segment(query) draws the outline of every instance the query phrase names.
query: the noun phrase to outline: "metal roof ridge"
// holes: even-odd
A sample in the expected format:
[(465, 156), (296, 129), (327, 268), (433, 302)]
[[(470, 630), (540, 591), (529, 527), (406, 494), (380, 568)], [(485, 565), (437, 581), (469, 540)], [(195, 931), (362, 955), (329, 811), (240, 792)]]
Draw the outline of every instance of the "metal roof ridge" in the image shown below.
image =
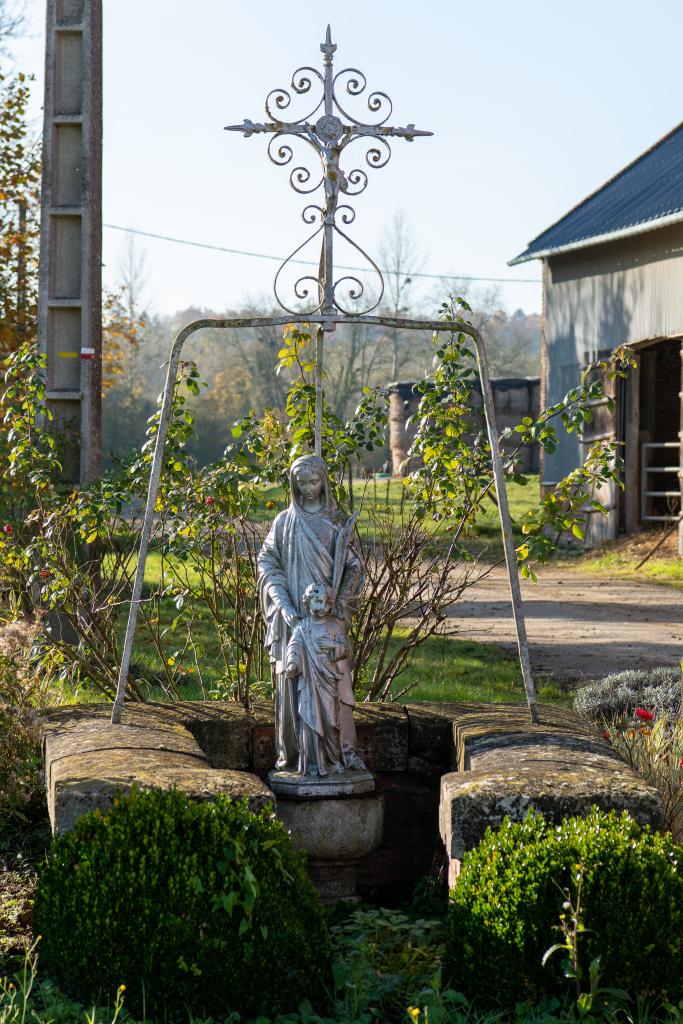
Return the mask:
[(526, 251), (508, 262), (507, 266), (512, 266), (533, 260), (606, 243), (618, 239), (643, 233), (683, 221), (683, 209), (674, 213), (640, 222), (636, 224), (598, 235), (586, 237), (572, 242), (531, 253), (527, 255)]
[[(581, 245), (587, 245), (592, 243), (593, 239), (588, 239), (571, 243), (555, 250), (540, 251), (527, 256), (523, 255), (539, 238), (559, 225), (571, 215), (607, 188), (683, 128), (683, 120), (639, 155), (573, 206), (560, 217), (545, 228), (529, 241), (523, 253), (508, 262), (508, 267), (535, 259), (555, 251), (565, 251), (567, 247), (577, 248)], [(626, 229), (619, 229), (618, 231), (611, 233), (609, 237), (621, 237)], [(594, 237), (602, 239), (607, 235)]]

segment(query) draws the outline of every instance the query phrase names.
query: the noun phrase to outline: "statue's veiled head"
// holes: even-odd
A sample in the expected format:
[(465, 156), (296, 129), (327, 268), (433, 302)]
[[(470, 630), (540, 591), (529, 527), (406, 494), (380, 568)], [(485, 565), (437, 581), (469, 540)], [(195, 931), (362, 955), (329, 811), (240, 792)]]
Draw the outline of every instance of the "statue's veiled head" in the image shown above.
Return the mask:
[(290, 483), (292, 503), (302, 509), (304, 502), (314, 502), (320, 500), (321, 510), (328, 511), (334, 507), (327, 468), (322, 458), (314, 455), (306, 455), (298, 458), (293, 462), (290, 471)]

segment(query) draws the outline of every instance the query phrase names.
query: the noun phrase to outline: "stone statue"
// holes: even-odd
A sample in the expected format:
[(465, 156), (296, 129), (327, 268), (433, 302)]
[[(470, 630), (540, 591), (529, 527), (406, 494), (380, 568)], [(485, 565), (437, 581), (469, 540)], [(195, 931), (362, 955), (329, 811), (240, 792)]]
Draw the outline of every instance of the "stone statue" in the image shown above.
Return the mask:
[(349, 723), (346, 724), (347, 749), (341, 750), (342, 714), (352, 715), (352, 707), (339, 697), (351, 693), (351, 681), (349, 659), (351, 652), (347, 637), (332, 614), (332, 590), (323, 584), (310, 584), (304, 593), (303, 602), (307, 615), (295, 628), (287, 648), (286, 659), (286, 674), (296, 688), (296, 701), (299, 724), (299, 749), (298, 770), (301, 775), (325, 776), (332, 772), (343, 773), (345, 765), (341, 762), (350, 760), (354, 767), (360, 767), (354, 750), (348, 748)]
[(288, 508), (276, 517), (258, 555), (258, 583), (261, 605), (266, 623), (265, 644), (269, 651), (275, 692), (276, 739), (276, 771), (321, 778), (350, 769), (365, 771), (365, 766), (356, 751), (351, 672), (352, 654), (348, 633), (356, 601), (364, 583), (364, 564), (353, 535), (354, 518), (348, 518), (338, 509), (331, 492), (327, 467), (322, 459), (313, 455), (297, 458), (290, 469), (291, 502)]

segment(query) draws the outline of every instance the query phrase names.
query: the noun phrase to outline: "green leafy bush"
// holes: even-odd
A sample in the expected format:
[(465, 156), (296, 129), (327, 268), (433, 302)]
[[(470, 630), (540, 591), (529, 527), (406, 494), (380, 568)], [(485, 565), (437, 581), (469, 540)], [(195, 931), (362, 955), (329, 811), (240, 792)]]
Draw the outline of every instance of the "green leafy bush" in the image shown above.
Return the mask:
[(108, 814), (90, 813), (79, 820), (72, 832), (58, 839), (40, 877), (35, 902), (35, 929), (42, 934), (41, 957), (51, 978), (71, 995), (84, 1001), (115, 992), (122, 983), (126, 985), (126, 1005), (135, 1015), (144, 1009), (152, 1016), (187, 1018), (187, 1007), (196, 1014), (222, 1018), (233, 1011), (246, 1015), (290, 1009), (306, 998), (318, 1001), (328, 980), (330, 961), (328, 935), (317, 894), (306, 874), (302, 855), (293, 850), (284, 827), (269, 810), (254, 815), (243, 803), (220, 798), (214, 803), (194, 803), (179, 791), (136, 793), (117, 801)]
[(574, 708), (597, 722), (633, 713), (636, 707), (641, 706), (658, 713), (665, 712), (670, 715), (678, 715), (681, 705), (681, 670), (674, 667), (659, 667), (647, 670), (628, 670), (610, 675), (597, 682), (592, 683), (577, 690), (574, 699)]
[(28, 653), (38, 626), (20, 620), (0, 624), (0, 816), (7, 816), (20, 821), (30, 820), (44, 812), (45, 800), (41, 778), (40, 731), (39, 712), (47, 702), (46, 688), (38, 675), (28, 667)]
[(530, 815), (522, 823), (512, 824), (507, 818), (499, 831), (488, 830), (480, 845), (465, 858), (463, 870), (451, 895), (447, 929), (447, 951), (443, 970), (453, 986), (483, 1005), (511, 1006), (518, 1000), (568, 991), (559, 956), (542, 965), (544, 952), (561, 940), (560, 923), (580, 865), (582, 922), (578, 955), (585, 976), (593, 959), (600, 957), (601, 983), (640, 995), (665, 993), (672, 1002), (683, 997), (683, 867), (680, 850), (668, 836), (654, 835), (627, 816), (593, 810), (588, 817), (567, 819), (558, 826), (546, 823), (542, 817)]
[(386, 1023), (405, 1021), (405, 1007), (430, 988), (433, 979), (439, 975), (443, 944), (443, 920), (414, 918), (395, 910), (379, 908), (355, 911), (345, 920), (331, 927), (331, 940), (334, 958), (335, 1014), (343, 1019), (356, 1020), (367, 1014), (370, 1019), (377, 1019)]

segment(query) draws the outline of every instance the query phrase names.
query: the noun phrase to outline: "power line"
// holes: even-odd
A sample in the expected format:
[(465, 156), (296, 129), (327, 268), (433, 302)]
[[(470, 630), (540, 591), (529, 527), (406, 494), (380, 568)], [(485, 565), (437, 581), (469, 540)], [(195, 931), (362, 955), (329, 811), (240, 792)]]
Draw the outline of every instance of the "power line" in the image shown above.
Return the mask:
[[(284, 257), (263, 253), (231, 248), (164, 235), (112, 224), (104, 222), (103, 227), (136, 235), (188, 246), (209, 250), (280, 262), (284, 261)], [(478, 282), (495, 283), (526, 283), (541, 284), (541, 279), (473, 277), (468, 275), (452, 274), (440, 274), (416, 272), (408, 275), (412, 278), (424, 278), (440, 280), (446, 280), (451, 279)], [(339, 269), (349, 270), (364, 273), (373, 272), (366, 268), (338, 264)], [(291, 263), (301, 264), (311, 266), (318, 266), (318, 262), (304, 259), (291, 259)], [(386, 274), (392, 272), (384, 268), (380, 268)]]

